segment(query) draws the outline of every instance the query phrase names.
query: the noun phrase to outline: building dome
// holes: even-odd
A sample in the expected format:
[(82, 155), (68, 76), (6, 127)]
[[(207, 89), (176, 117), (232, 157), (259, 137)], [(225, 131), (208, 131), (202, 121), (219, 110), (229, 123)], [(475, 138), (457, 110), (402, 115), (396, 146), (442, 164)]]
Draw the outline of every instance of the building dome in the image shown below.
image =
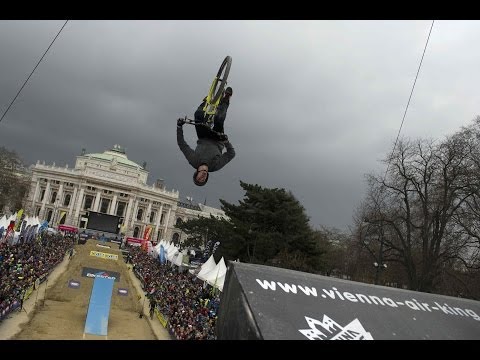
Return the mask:
[(125, 153), (125, 149), (118, 145), (114, 145), (114, 147), (102, 153), (97, 153), (85, 154), (84, 156), (94, 159), (98, 159), (107, 161), (112, 162), (117, 162), (117, 163), (137, 168), (143, 169), (143, 167), (136, 163), (128, 159)]

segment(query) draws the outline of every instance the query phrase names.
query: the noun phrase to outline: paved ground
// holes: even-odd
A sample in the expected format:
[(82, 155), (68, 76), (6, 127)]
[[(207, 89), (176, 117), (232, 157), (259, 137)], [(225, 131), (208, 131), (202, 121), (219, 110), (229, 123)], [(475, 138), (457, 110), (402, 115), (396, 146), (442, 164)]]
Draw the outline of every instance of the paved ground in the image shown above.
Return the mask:
[[(155, 317), (152, 321), (148, 316), (139, 316), (142, 305), (144, 305), (143, 313), (148, 315), (148, 299), (143, 301), (144, 294), (141, 288), (140, 282), (124, 262), (116, 243), (105, 243), (112, 248), (104, 248), (96, 245), (102, 242), (89, 239), (85, 245), (75, 245), (76, 255), (70, 260), (66, 257), (49, 276), (47, 281), (40, 285), (39, 289), (35, 290), (24, 304), (25, 311), (12, 313), (9, 317), (0, 323), (0, 339), (63, 339), (76, 340), (84, 338), (84, 329), (89, 300), (93, 284), (93, 278), (82, 277), (82, 268), (87, 267), (118, 272), (120, 276), (119, 282), (115, 281), (112, 297), (108, 327), (108, 340), (135, 339), (140, 340), (170, 339), (168, 332)], [(117, 261), (90, 256), (90, 250), (120, 255)], [(68, 282), (72, 279), (80, 282), (80, 287), (76, 289), (68, 287)], [(128, 288), (128, 296), (118, 296), (118, 288)], [(86, 339), (104, 338), (86, 335)]]

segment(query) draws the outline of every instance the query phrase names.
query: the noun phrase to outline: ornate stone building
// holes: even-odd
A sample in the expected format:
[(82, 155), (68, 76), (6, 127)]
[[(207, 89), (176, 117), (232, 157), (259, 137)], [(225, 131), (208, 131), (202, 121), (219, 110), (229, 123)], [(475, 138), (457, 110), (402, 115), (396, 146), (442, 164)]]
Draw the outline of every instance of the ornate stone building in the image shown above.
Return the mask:
[(62, 167), (37, 163), (32, 169), (31, 187), (25, 205), (27, 213), (48, 221), (53, 228), (61, 223), (81, 228), (87, 227), (87, 212), (92, 211), (121, 217), (121, 232), (128, 236), (141, 238), (149, 224), (152, 228), (151, 240), (156, 241), (163, 239), (170, 240), (185, 236), (174, 226), (180, 218), (183, 221), (201, 216), (215, 215), (225, 217), (223, 211), (205, 205), (179, 201), (179, 191), (165, 189), (163, 180), (159, 179), (152, 185), (147, 184), (148, 172), (145, 168), (146, 164), (140, 165), (128, 159), (124, 149), (117, 145), (102, 153), (82, 154), (76, 158), (75, 168)]

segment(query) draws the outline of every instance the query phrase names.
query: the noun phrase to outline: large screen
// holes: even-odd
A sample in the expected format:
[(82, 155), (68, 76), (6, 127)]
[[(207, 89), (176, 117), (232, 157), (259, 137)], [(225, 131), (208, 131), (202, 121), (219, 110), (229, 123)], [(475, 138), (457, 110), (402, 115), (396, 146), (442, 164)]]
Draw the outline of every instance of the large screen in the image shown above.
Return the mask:
[(91, 229), (105, 232), (117, 234), (119, 230), (118, 225), (120, 220), (119, 216), (110, 215), (102, 213), (94, 212), (90, 211), (88, 216), (87, 229)]

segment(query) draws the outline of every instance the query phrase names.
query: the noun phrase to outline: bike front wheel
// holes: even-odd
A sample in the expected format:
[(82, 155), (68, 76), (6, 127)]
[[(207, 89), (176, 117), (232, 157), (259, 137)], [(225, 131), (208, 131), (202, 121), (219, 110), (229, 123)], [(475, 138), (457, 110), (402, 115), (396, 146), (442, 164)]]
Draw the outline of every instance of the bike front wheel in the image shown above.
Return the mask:
[(218, 102), (223, 93), (224, 89), (226, 85), (232, 61), (231, 56), (226, 56), (222, 63), (214, 80), (211, 87), (209, 96), (211, 100), (210, 101), (214, 104)]

